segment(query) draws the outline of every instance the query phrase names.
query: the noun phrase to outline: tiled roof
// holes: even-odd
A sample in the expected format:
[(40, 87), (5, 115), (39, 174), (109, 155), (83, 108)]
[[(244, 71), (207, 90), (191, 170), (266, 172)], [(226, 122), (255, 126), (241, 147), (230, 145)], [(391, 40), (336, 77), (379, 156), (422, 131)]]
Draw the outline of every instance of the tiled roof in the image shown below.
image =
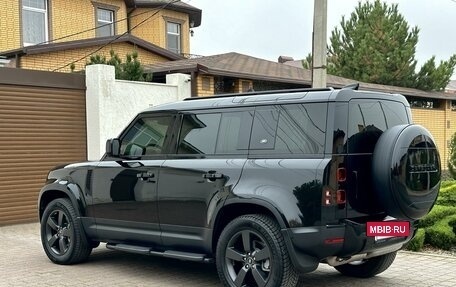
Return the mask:
[[(238, 78), (306, 85), (311, 85), (311, 71), (303, 68), (270, 61), (233, 52), (204, 57), (166, 62), (152, 65), (146, 65), (145, 70), (152, 73), (163, 74), (180, 72), (185, 73), (192, 72)], [(354, 80), (327, 74), (327, 86), (336, 88), (340, 88), (349, 84), (360, 83), (360, 89), (366, 90), (392, 93), (396, 93), (408, 96), (448, 99), (456, 99), (456, 95), (448, 93), (438, 92), (427, 92), (416, 89), (361, 82)]]
[(447, 84), (446, 90), (456, 92), (456, 80), (451, 80), (448, 85)]
[(182, 55), (177, 54), (134, 36), (130, 34), (127, 34), (120, 37), (118, 36), (114, 36), (94, 38), (79, 40), (62, 42), (29, 46), (17, 49), (1, 52), (0, 51), (0, 56), (11, 57), (29, 54), (29, 55), (73, 49), (106, 45), (111, 43), (126, 42), (133, 44), (146, 50), (164, 57), (170, 60), (176, 60), (183, 59)]

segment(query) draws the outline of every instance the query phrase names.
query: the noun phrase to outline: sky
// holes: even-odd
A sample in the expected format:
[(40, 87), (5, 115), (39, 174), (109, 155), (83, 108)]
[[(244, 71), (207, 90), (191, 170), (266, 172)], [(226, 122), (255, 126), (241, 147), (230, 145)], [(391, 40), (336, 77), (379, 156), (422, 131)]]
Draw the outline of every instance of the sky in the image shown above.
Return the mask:
[[(191, 39), (191, 53), (205, 56), (230, 52), (236, 52), (276, 62), (280, 55), (292, 56), (295, 60), (304, 58), (311, 50), (311, 40), (313, 21), (313, 0), (185, 0), (185, 2), (202, 10), (202, 22), (200, 26), (194, 29), (194, 35)], [(416, 54), (419, 68), (427, 60), (435, 54), (437, 62), (448, 59), (452, 54), (456, 54), (456, 0), (384, 0), (388, 3), (397, 3), (399, 11), (409, 23), (410, 27), (417, 26), (420, 30)], [(327, 31), (328, 39), (333, 29), (340, 24), (343, 14), (347, 19), (358, 4), (359, 0), (327, 0), (328, 7), (327, 16)], [(456, 72), (452, 78), (456, 79)]]

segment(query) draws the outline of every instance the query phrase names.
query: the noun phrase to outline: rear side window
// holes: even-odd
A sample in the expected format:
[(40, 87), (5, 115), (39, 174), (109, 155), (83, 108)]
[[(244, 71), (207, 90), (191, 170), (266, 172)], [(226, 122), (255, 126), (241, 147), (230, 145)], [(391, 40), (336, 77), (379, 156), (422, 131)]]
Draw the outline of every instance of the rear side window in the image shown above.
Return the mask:
[(378, 139), (384, 131), (396, 125), (405, 124), (409, 122), (405, 106), (401, 103), (397, 102), (387, 101), (357, 100), (352, 100), (349, 104), (348, 137), (348, 153), (372, 153)]
[(258, 153), (264, 154), (266, 150), (268, 154), (320, 154), (324, 153), (327, 105), (324, 103), (312, 103), (310, 104), (298, 104), (262, 107), (256, 108), (251, 139), (250, 148), (253, 154)]
[(226, 154), (246, 154), (248, 146), (248, 134), (249, 136), (252, 120), (252, 113), (245, 111), (239, 112), (225, 112), (205, 114), (184, 114), (179, 139), (178, 154), (203, 154), (207, 155)]

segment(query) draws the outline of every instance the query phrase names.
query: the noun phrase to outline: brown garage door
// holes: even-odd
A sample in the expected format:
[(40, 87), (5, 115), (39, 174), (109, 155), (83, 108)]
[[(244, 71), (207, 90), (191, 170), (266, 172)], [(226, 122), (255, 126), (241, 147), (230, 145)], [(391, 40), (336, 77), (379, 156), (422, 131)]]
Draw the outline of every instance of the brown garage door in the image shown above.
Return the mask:
[(0, 225), (24, 222), (37, 221), (37, 200), (40, 189), (43, 185), (49, 169), (59, 164), (70, 162), (85, 160), (86, 156), (85, 91), (70, 89), (34, 87), (15, 85), (0, 85)]

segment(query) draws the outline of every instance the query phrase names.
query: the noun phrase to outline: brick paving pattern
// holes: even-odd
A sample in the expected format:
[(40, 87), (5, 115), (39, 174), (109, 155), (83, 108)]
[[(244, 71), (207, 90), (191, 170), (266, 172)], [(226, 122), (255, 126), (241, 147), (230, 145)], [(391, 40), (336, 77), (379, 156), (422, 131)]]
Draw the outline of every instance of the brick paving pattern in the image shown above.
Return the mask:
[[(137, 255), (108, 250), (102, 245), (94, 250), (88, 262), (79, 265), (67, 266), (56, 265), (50, 262), (43, 251), (39, 237), (39, 227), (37, 223), (0, 227), (0, 286), (140, 286), (221, 286), (213, 264), (202, 264), (162, 258)], [(356, 279), (342, 276), (332, 268), (323, 264), (313, 273), (303, 275), (300, 279), (299, 286), (348, 286), (352, 287), (361, 286), (456, 286), (456, 257), (408, 252), (400, 252), (392, 266), (385, 272), (373, 278), (367, 279)]]

